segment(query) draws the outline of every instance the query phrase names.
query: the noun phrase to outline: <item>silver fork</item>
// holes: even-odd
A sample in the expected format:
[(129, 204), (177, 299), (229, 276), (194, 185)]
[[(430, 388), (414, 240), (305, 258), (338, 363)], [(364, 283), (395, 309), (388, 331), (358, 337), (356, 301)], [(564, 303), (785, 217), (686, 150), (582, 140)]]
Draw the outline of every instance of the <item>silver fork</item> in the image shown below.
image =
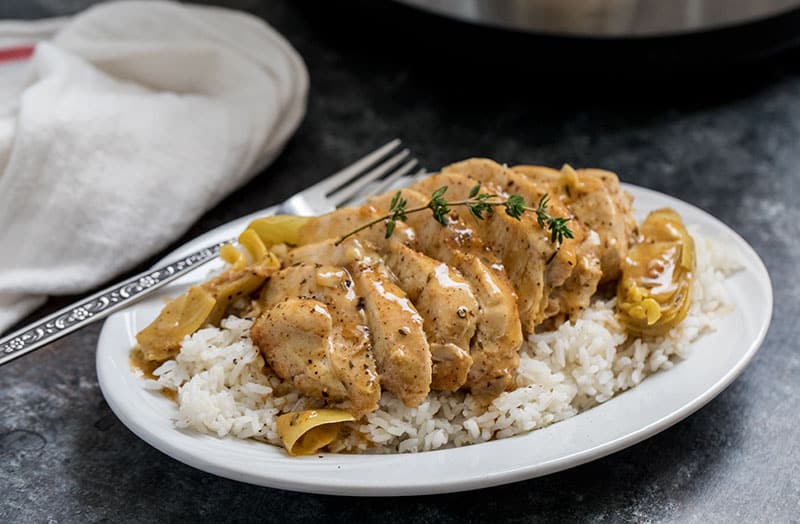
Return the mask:
[[(22, 328), (0, 339), (0, 366), (130, 305), (170, 282), (216, 258), (222, 245), (236, 241), (231, 239), (207, 247), (168, 264), (148, 270), (113, 285)], [(408, 149), (399, 150), (401, 143), (400, 139), (395, 139), (338, 172), (297, 194), (280, 204), (265, 210), (260, 216), (267, 216), (275, 214), (314, 215), (327, 212), (353, 201), (369, 192), (376, 194), (388, 189), (401, 177), (410, 173), (417, 166), (417, 160), (411, 157)]]

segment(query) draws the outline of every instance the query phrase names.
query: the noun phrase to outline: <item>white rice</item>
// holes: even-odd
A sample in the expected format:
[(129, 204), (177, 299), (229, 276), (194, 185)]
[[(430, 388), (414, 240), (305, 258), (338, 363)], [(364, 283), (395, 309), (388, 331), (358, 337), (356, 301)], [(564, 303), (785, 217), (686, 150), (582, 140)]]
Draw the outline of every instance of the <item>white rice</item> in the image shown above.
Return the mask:
[[(574, 324), (564, 323), (555, 331), (530, 336), (522, 348), (516, 390), (502, 394), (487, 408), (479, 406), (468, 394), (433, 392), (418, 408), (409, 408), (390, 393), (384, 392), (378, 410), (367, 415), (361, 423), (352, 423), (350, 434), (332, 451), (357, 451), (374, 453), (415, 452), (476, 443), (525, 433), (567, 418), (610, 399), (617, 393), (636, 386), (651, 373), (671, 368), (676, 360), (685, 358), (692, 342), (705, 332), (713, 330), (714, 320), (728, 309), (723, 280), (740, 267), (737, 254), (717, 243), (695, 235), (698, 272), (693, 286), (693, 303), (687, 318), (667, 335), (653, 340), (630, 339), (614, 315), (615, 300), (595, 301)], [(155, 370), (158, 381), (149, 381), (147, 387), (176, 390), (178, 405), (177, 427), (190, 428), (220, 437), (255, 438), (280, 446), (275, 424), (278, 414), (316, 406), (318, 401), (304, 399), (276, 377), (265, 373), (264, 360), (247, 335), (252, 321), (229, 316), (219, 328), (202, 329), (184, 340), (179, 355)]]

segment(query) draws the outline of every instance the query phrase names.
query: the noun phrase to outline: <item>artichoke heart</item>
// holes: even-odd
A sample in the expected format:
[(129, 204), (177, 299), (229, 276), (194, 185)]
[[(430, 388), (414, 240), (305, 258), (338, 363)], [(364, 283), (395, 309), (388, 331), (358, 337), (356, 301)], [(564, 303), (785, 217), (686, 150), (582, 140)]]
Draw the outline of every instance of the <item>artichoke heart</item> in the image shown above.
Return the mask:
[(215, 306), (209, 314), (206, 321), (207, 324), (216, 325), (222, 320), (231, 304), (240, 298), (245, 297), (259, 289), (273, 272), (279, 268), (279, 263), (273, 261), (269, 258), (265, 258), (262, 264), (246, 267), (242, 269), (232, 269), (202, 285), (216, 300)]
[(338, 435), (342, 422), (355, 421), (353, 415), (346, 411), (335, 409), (316, 409), (284, 414), (277, 418), (277, 432), (289, 455), (293, 456), (302, 455), (307, 455), (315, 453), (335, 440)]
[(665, 208), (651, 212), (640, 227), (641, 238), (639, 243), (631, 247), (622, 265), (622, 275), (617, 288), (617, 306), (622, 322), (630, 333), (639, 336), (662, 336), (682, 321), (687, 315), (691, 302), (691, 290), (695, 267), (695, 256), (694, 243), (678, 214), (673, 209)]
[(140, 346), (145, 359), (151, 361), (162, 361), (171, 357), (180, 349), (180, 344), (184, 337), (191, 334), (204, 325), (209, 315), (215, 306), (216, 300), (207, 290), (200, 286), (189, 288), (188, 292), (170, 301), (154, 321), (136, 335), (136, 339)]
[(220, 250), (220, 256), (224, 260), (231, 266), (231, 269), (241, 269), (250, 264), (264, 263), (266, 258), (270, 258), (271, 262), (277, 264), (277, 260), (271, 252), (267, 248), (264, 242), (255, 230), (248, 228), (241, 233), (237, 240), (242, 249), (238, 249), (232, 244), (225, 244)]
[(270, 246), (283, 243), (293, 245), (299, 245), (301, 241), (300, 229), (312, 218), (290, 215), (274, 215), (253, 220), (248, 226), (247, 230), (252, 230), (261, 240), (266, 246)]
[[(229, 251), (223, 254), (227, 261), (232, 257), (236, 258), (230, 269), (202, 285), (192, 287), (184, 294), (169, 302), (154, 321), (135, 336), (145, 358), (151, 361), (163, 361), (173, 357), (179, 352), (181, 342), (185, 336), (190, 335), (205, 325), (218, 325), (232, 304), (241, 297), (246, 297), (260, 288), (269, 276), (280, 268), (280, 263), (273, 254), (265, 250), (262, 254), (263, 258), (257, 263), (243, 267), (239, 256), (245, 256), (233, 248), (239, 255)], [(247, 247), (251, 256), (259, 252)]]

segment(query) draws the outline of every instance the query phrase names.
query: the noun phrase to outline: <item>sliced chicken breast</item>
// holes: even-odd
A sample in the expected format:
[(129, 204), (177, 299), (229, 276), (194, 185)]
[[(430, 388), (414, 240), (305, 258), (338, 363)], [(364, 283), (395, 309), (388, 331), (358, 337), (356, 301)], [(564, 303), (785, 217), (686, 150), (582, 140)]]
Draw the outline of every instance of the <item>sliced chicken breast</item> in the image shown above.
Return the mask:
[[(556, 197), (549, 199), (547, 211), (550, 216), (571, 218), (569, 225), (574, 238), (566, 239), (559, 245), (555, 245), (546, 230), (544, 237), (538, 235), (536, 251), (544, 254), (548, 249), (553, 250), (551, 256), (541, 261), (545, 264), (544, 299), (534, 319), (535, 325), (558, 315), (573, 316), (589, 305), (591, 297), (595, 292), (601, 275), (599, 262), (593, 249), (585, 244), (586, 232), (582, 225)], [(475, 158), (445, 167), (442, 173), (455, 172), (465, 174), (504, 195), (520, 194), (531, 207), (535, 207), (541, 198), (548, 193), (547, 188), (536, 183), (530, 178), (521, 175), (491, 160)], [(522, 224), (542, 232), (534, 213), (526, 213), (521, 218)]]
[(588, 231), (588, 239), (600, 261), (602, 273), (601, 283), (612, 281), (619, 278), (620, 268), (636, 230), (636, 223), (632, 213), (630, 196), (621, 189), (618, 178), (613, 172), (595, 169), (573, 170), (567, 166), (561, 171), (541, 166), (522, 165), (513, 167), (514, 171), (520, 173), (542, 185), (565, 204)]
[[(425, 213), (408, 215), (408, 225), (414, 229), (418, 248), (427, 255), (457, 268), (471, 287), (478, 306), (475, 334), (470, 341), (470, 354), (473, 360), (466, 384), (474, 395), (484, 398), (492, 398), (512, 387), (519, 360), (518, 352), (523, 340), (520, 321), (516, 306), (516, 296), (500, 262), (485, 247), (476, 233), (456, 215), (452, 214), (448, 217), (448, 226), (444, 227)], [(401, 196), (406, 200), (410, 209), (427, 205), (428, 197), (412, 189), (402, 189)], [(388, 209), (394, 192), (373, 198), (371, 203), (382, 210)]]
[(348, 410), (357, 418), (377, 409), (380, 396), (380, 386), (365, 319), (349, 273), (342, 268), (301, 264), (281, 270), (273, 276), (261, 295), (264, 312), (251, 326), (251, 337), (263, 354), (269, 365), (279, 377), (291, 381), (300, 392), (309, 397), (323, 399), (338, 407)]
[[(502, 212), (489, 213), (484, 220), (475, 220), (466, 208), (459, 206), (451, 208), (464, 222), (473, 224), (473, 230), (502, 262), (508, 278), (513, 284), (516, 290), (518, 310), (523, 329), (528, 332), (532, 332), (537, 324), (542, 321), (547, 298), (545, 278), (546, 262), (555, 251), (542, 229), (532, 227), (527, 223), (515, 219)], [(467, 199), (471, 190), (479, 181), (453, 171), (432, 176), (417, 183), (412, 187), (425, 194), (430, 194), (441, 186), (448, 186), (446, 197), (452, 200)], [(500, 191), (492, 186), (491, 191)]]
[[(438, 390), (455, 391), (464, 384), (473, 361), (469, 353), (469, 343), (475, 331), (475, 323), (478, 307), (471, 289), (458, 271), (413, 249), (415, 239), (414, 230), (399, 222), (390, 238), (385, 238), (385, 226), (378, 224), (357, 234), (356, 238), (366, 240), (377, 249), (395, 278), (395, 282), (406, 294), (422, 317), (424, 330), (431, 349), (432, 363), (432, 389)], [(368, 205), (357, 208), (344, 208), (313, 219), (302, 231), (301, 236), (310, 242), (339, 237), (380, 216), (380, 212), (373, 206)]]
[(352, 276), (356, 292), (363, 305), (373, 344), (373, 350), (382, 387), (396, 395), (409, 407), (416, 407), (426, 398), (430, 390), (432, 378), (430, 348), (423, 327), (423, 319), (405, 293), (393, 282), (390, 274), (379, 254), (356, 239), (348, 239), (338, 246), (331, 240), (305, 245), (289, 251), (287, 255), (287, 264), (330, 264), (345, 267)]
[(456, 391), (465, 384), (473, 359), (469, 354), (470, 341), (475, 333), (478, 305), (471, 289), (462, 275), (444, 263), (430, 258), (406, 246), (395, 242), (390, 245), (385, 260), (397, 278), (400, 286), (407, 294), (423, 318), (425, 331), (430, 345), (432, 361), (432, 390)]

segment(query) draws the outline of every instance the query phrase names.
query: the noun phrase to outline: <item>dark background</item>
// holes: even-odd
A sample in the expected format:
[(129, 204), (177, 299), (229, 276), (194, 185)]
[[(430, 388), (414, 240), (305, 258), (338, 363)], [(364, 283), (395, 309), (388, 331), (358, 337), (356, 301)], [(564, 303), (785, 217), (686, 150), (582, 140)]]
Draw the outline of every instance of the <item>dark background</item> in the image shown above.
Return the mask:
[[(299, 494), (246, 485), (208, 475), (168, 458), (138, 439), (115, 418), (102, 398), (95, 376), (94, 353), (100, 325), (94, 325), (0, 369), (0, 522), (140, 522), (169, 520), (387, 522), (618, 522), (787, 522), (800, 520), (800, 453), (798, 328), (800, 187), (800, 56), (793, 45), (800, 32), (800, 16), (796, 14), (741, 29), (683, 38), (632, 41), (566, 40), (509, 34), (452, 23), (382, 2), (232, 1), (223, 3), (261, 16), (287, 37), (305, 59), (312, 79), (307, 117), (277, 162), (200, 219), (172, 248), (213, 227), (286, 198), (393, 137), (401, 137), (428, 169), (470, 156), (489, 156), (505, 162), (604, 167), (618, 172), (624, 181), (660, 190), (704, 208), (736, 229), (763, 256), (775, 284), (774, 320), (764, 346), (738, 380), (709, 405), (676, 426), (640, 444), (593, 463), (538, 479), (470, 493), (410, 498), (356, 499)], [(0, 18), (32, 18), (75, 13), (92, 1), (0, 0)], [(26, 322), (67, 303), (75, 297), (55, 298)]]

